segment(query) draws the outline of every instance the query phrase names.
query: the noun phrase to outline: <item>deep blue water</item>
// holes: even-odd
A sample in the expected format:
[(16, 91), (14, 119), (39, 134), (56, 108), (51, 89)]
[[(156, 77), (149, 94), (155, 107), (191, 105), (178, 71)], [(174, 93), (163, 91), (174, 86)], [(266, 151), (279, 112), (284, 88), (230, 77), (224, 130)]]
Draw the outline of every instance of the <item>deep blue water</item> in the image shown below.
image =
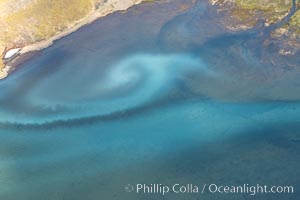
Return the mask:
[[(220, 16), (202, 0), (194, 4), (189, 0), (176, 0), (169, 3), (150, 3), (137, 6), (124, 13), (115, 13), (97, 21), (58, 41), (52, 46), (38, 53), (30, 60), (24, 63), (9, 77), (0, 83), (0, 199), (11, 200), (58, 200), (164, 199), (299, 199), (300, 127), (300, 88), (299, 69), (288, 67), (285, 58), (276, 56), (275, 51), (264, 48), (259, 37), (259, 30), (230, 34), (217, 23)], [(238, 185), (246, 184), (291, 185), (295, 188), (294, 194), (264, 194), (253, 196), (248, 195), (192, 194), (144, 195), (125, 192), (124, 185), (138, 183), (154, 183), (170, 185), (178, 183)], [(299, 65), (299, 58), (292, 57), (293, 64)]]

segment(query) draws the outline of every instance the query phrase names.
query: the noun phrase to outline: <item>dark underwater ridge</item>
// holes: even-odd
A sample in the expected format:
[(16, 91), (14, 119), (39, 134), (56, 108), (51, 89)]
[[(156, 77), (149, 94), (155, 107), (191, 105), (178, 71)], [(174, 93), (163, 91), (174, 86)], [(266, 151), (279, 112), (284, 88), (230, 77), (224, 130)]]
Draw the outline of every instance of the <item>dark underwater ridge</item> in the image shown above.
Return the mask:
[[(0, 84), (0, 200), (59, 200), (180, 199), (261, 199), (265, 200), (290, 199), (299, 199), (300, 155), (300, 73), (298, 68), (287, 67), (286, 59), (277, 55), (275, 49), (265, 48), (261, 43), (261, 29), (257, 29), (231, 34), (216, 23), (219, 14), (203, 1), (176, 0), (142, 4), (129, 9), (126, 13), (115, 13), (101, 19), (58, 41), (52, 46), (38, 53), (31, 59), (21, 64), (15, 72)], [(180, 185), (196, 185), (213, 184), (224, 185), (263, 184), (295, 187), (293, 194), (222, 194), (206, 192), (199, 194), (188, 193), (150, 194), (139, 194), (123, 190), (126, 185), (145, 184)], [(299, 66), (300, 56), (295, 56), (287, 61)]]

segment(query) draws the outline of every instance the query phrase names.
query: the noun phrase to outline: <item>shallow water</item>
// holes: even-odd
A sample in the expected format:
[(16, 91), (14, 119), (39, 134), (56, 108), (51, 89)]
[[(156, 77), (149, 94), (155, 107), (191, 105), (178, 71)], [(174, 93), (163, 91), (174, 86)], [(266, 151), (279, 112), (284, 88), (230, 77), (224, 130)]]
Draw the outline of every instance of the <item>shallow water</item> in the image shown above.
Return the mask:
[(300, 115), (299, 92), (299, 70), (288, 68), (284, 61), (274, 65), (271, 61), (275, 53), (264, 49), (259, 43), (259, 37), (252, 31), (231, 35), (215, 23), (220, 16), (202, 1), (198, 1), (195, 6), (190, 0), (178, 0), (170, 2), (150, 3), (137, 6), (124, 13), (116, 13), (99, 20), (58, 41), (51, 47), (38, 53), (33, 59), (23, 64), (7, 79), (0, 83), (0, 199), (13, 200), (56, 199), (203, 199), (253, 199), (250, 195), (189, 194), (145, 195), (124, 192), (124, 186), (130, 183), (189, 184), (217, 183), (225, 185), (250, 184), (293, 185), (296, 189), (294, 194), (269, 195), (257, 195), (254, 199), (298, 199), (300, 150), (299, 119)]

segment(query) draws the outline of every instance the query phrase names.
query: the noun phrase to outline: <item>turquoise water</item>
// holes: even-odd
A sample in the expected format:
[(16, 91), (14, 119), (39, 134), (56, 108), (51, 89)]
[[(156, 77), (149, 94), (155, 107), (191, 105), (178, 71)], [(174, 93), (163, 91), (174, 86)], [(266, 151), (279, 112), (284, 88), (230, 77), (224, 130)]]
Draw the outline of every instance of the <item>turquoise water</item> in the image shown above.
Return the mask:
[[(260, 45), (259, 31), (230, 34), (214, 23), (220, 16), (203, 2), (199, 1), (194, 5), (192, 1), (179, 0), (166, 3), (153, 3), (136, 6), (125, 13), (116, 13), (99, 20), (58, 41), (52, 46), (36, 54), (34, 58), (24, 63), (9, 77), (0, 83), (0, 199), (13, 200), (23, 199), (27, 200), (44, 199), (55, 200), (66, 199), (79, 200), (115, 199), (298, 199), (300, 150), (299, 119), (300, 115), (299, 92), (299, 69), (288, 67), (287, 61)], [(293, 185), (296, 193), (275, 195), (268, 194), (252, 196), (246, 194), (232, 195), (208, 194), (169, 194), (165, 196), (128, 193), (123, 188), (128, 184), (138, 183), (179, 184), (218, 184), (229, 185), (248, 184)], [(297, 57), (288, 62), (300, 63)], [(274, 58), (282, 61), (274, 65)], [(183, 3), (189, 9), (181, 10)]]

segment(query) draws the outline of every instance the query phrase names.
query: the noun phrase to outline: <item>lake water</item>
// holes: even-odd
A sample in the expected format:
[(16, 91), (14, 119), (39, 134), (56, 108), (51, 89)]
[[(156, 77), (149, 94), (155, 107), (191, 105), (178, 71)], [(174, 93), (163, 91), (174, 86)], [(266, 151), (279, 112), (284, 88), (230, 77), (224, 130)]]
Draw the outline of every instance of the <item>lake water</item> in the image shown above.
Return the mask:
[[(0, 199), (11, 200), (59, 200), (180, 199), (271, 199), (299, 199), (300, 155), (300, 88), (299, 69), (288, 67), (286, 58), (277, 56), (275, 52), (261, 45), (258, 31), (253, 30), (231, 34), (216, 22), (221, 16), (203, 1), (175, 0), (138, 5), (125, 12), (115, 13), (101, 19), (58, 41), (52, 46), (38, 53), (30, 60), (24, 63), (9, 77), (0, 83)], [(248, 194), (178, 194), (172, 193), (165, 195), (128, 193), (123, 189), (128, 184), (134, 185), (138, 183), (172, 185), (178, 183), (184, 185), (191, 184), (248, 185), (294, 186), (294, 194), (259, 194), (254, 197)], [(288, 60), (296, 65), (300, 62), (297, 56)]]

